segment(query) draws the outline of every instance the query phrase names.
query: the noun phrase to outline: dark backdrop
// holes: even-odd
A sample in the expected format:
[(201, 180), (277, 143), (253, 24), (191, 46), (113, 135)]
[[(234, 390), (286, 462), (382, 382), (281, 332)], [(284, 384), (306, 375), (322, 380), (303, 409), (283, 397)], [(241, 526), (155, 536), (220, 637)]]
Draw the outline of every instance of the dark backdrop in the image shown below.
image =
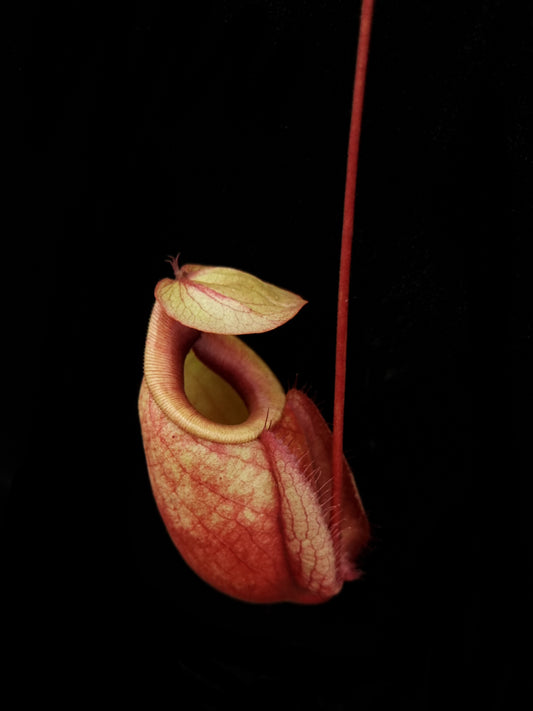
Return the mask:
[[(65, 678), (78, 683), (77, 692), (119, 702), (171, 686), (173, 707), (199, 709), (235, 707), (324, 709), (439, 708), (460, 693), (502, 695), (512, 666), (505, 660), (490, 685), (480, 656), (486, 636), (505, 635), (512, 623), (484, 617), (483, 602), (504, 569), (507, 590), (513, 588), (502, 499), (515, 471), (517, 462), (503, 435), (514, 422), (512, 378), (525, 356), (531, 335), (522, 242), (511, 252), (510, 231), (519, 229), (528, 199), (517, 174), (527, 159), (526, 75), (517, 70), (526, 45), (527, 19), (514, 21), (512, 53), (502, 54), (502, 2), (377, 2), (367, 83), (353, 257), (345, 446), (373, 527), (373, 542), (363, 562), (365, 576), (322, 607), (252, 606), (229, 599), (206, 586), (182, 562), (159, 519), (149, 487), (136, 411), (145, 333), (157, 280), (171, 273), (165, 257), (181, 252), (182, 261), (234, 266), (300, 294), (310, 302), (295, 320), (277, 331), (248, 339), (288, 387), (296, 382), (309, 391), (331, 421), (337, 277), (348, 127), (358, 24), (359, 2), (224, 1), (193, 4), (142, 1), (97, 7), (90, 3), (18, 3), (11, 32), (10, 203), (14, 213), (4, 270), (16, 279), (7, 302), (10, 361), (3, 491), (11, 494), (2, 508), (7, 536), (6, 617), (14, 632), (10, 648), (15, 670), (46, 669), (37, 681), (43, 694), (68, 695)], [(486, 503), (495, 469), (500, 505)], [(509, 69), (518, 81), (518, 93), (505, 97)], [(502, 218), (510, 194), (515, 222)], [(518, 124), (505, 123), (509, 107)]]

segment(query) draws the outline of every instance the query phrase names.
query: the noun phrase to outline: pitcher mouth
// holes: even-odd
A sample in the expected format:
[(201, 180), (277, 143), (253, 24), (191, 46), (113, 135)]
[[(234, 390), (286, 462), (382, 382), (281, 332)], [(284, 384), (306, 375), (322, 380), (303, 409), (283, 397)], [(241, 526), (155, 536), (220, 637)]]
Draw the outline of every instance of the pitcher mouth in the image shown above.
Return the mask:
[[(241, 340), (235, 336), (201, 332), (183, 325), (169, 316), (156, 300), (150, 320), (145, 348), (144, 372), (147, 385), (155, 401), (171, 421), (190, 434), (213, 442), (230, 443), (242, 443), (256, 439), (266, 427), (273, 425), (280, 419), (285, 403), (285, 394), (278, 380), (261, 358)], [(191, 349), (195, 358), (223, 381), (218, 394), (217, 407), (223, 413), (215, 419), (209, 416), (209, 408), (198, 408), (194, 405), (199, 389), (186, 382), (185, 371), (186, 358), (194, 368), (190, 355)], [(200, 378), (209, 376), (200, 367), (197, 373)], [(245, 408), (238, 408), (236, 398), (240, 399)], [(224, 398), (229, 412), (224, 414)], [(224, 385), (232, 389), (233, 395)]]
[(192, 347), (184, 359), (184, 387), (187, 398), (191, 404), (198, 412), (209, 420), (220, 424), (231, 425), (239, 425), (245, 422), (249, 416), (249, 412), (245, 402), (234, 387), (230, 383), (204, 364), (196, 355)]

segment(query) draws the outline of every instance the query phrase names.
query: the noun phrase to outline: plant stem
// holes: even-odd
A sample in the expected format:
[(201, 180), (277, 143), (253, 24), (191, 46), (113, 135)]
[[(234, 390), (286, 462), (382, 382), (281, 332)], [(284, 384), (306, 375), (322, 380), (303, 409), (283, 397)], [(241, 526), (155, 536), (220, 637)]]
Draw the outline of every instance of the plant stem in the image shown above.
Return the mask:
[(357, 53), (348, 149), (341, 248), (338, 296), (334, 399), (332, 462), (333, 486), (332, 531), (338, 530), (340, 523), (342, 489), (344, 409), (345, 399), (348, 316), (351, 258), (354, 224), (354, 214), (358, 160), (364, 95), (374, 0), (363, 0), (362, 4)]

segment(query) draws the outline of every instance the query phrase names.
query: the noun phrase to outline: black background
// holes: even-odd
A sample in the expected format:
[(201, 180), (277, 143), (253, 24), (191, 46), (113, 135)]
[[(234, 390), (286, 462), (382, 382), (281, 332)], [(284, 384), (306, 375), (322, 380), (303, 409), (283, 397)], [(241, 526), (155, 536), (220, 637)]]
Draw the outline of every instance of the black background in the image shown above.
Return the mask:
[[(529, 18), (503, 19), (502, 2), (376, 2), (361, 149), (352, 279), (345, 446), (373, 527), (373, 543), (363, 562), (365, 576), (322, 607), (252, 606), (223, 597), (189, 571), (167, 537), (150, 493), (136, 411), (144, 341), (156, 281), (171, 274), (165, 257), (181, 252), (181, 261), (234, 266), (300, 294), (310, 302), (296, 319), (273, 333), (247, 338), (285, 384), (305, 387), (331, 421), (337, 278), (348, 128), (358, 25), (359, 2), (228, 1), (203, 3), (19, 3), (10, 24), (10, 147), (8, 202), (13, 212), (4, 271), (16, 281), (7, 298), (8, 365), (3, 491), (11, 493), (2, 510), (7, 535), (6, 620), (11, 623), (10, 654), (15, 670), (29, 670), (42, 693), (69, 697), (67, 678), (81, 694), (118, 702), (170, 688), (176, 708), (381, 709), (396, 703), (427, 710), (488, 691), (496, 707), (507, 707), (513, 663), (510, 652), (490, 676), (480, 655), (488, 640), (503, 648), (514, 625), (515, 574), (510, 556), (520, 550), (518, 460), (514, 446), (527, 434), (519, 413), (529, 391), (520, 377), (531, 347), (530, 288), (525, 264), (528, 193), (520, 173), (529, 162), (526, 55)], [(499, 599), (487, 617), (484, 603), (494, 592)]]

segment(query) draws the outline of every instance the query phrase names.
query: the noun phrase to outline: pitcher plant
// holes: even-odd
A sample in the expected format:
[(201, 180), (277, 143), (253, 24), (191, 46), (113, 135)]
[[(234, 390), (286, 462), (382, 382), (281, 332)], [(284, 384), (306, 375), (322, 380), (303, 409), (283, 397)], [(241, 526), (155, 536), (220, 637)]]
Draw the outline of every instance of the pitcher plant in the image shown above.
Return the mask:
[(164, 278), (155, 287), (155, 302), (149, 324), (144, 355), (144, 374), (139, 397), (139, 414), (149, 476), (156, 504), (170, 536), (185, 561), (205, 582), (231, 597), (254, 603), (294, 602), (308, 604), (325, 602), (340, 591), (344, 583), (360, 577), (357, 561), (370, 539), (370, 527), (350, 468), (343, 454), (343, 428), (349, 283), (356, 180), (363, 99), (373, 8), (373, 0), (362, 0), (348, 153), (338, 299), (333, 433), (310, 398), (298, 389), (284, 390), (269, 366), (238, 336), (274, 330), (295, 316), (306, 302), (297, 295), (233, 268), (178, 264), (178, 258), (171, 260), (175, 278)]

